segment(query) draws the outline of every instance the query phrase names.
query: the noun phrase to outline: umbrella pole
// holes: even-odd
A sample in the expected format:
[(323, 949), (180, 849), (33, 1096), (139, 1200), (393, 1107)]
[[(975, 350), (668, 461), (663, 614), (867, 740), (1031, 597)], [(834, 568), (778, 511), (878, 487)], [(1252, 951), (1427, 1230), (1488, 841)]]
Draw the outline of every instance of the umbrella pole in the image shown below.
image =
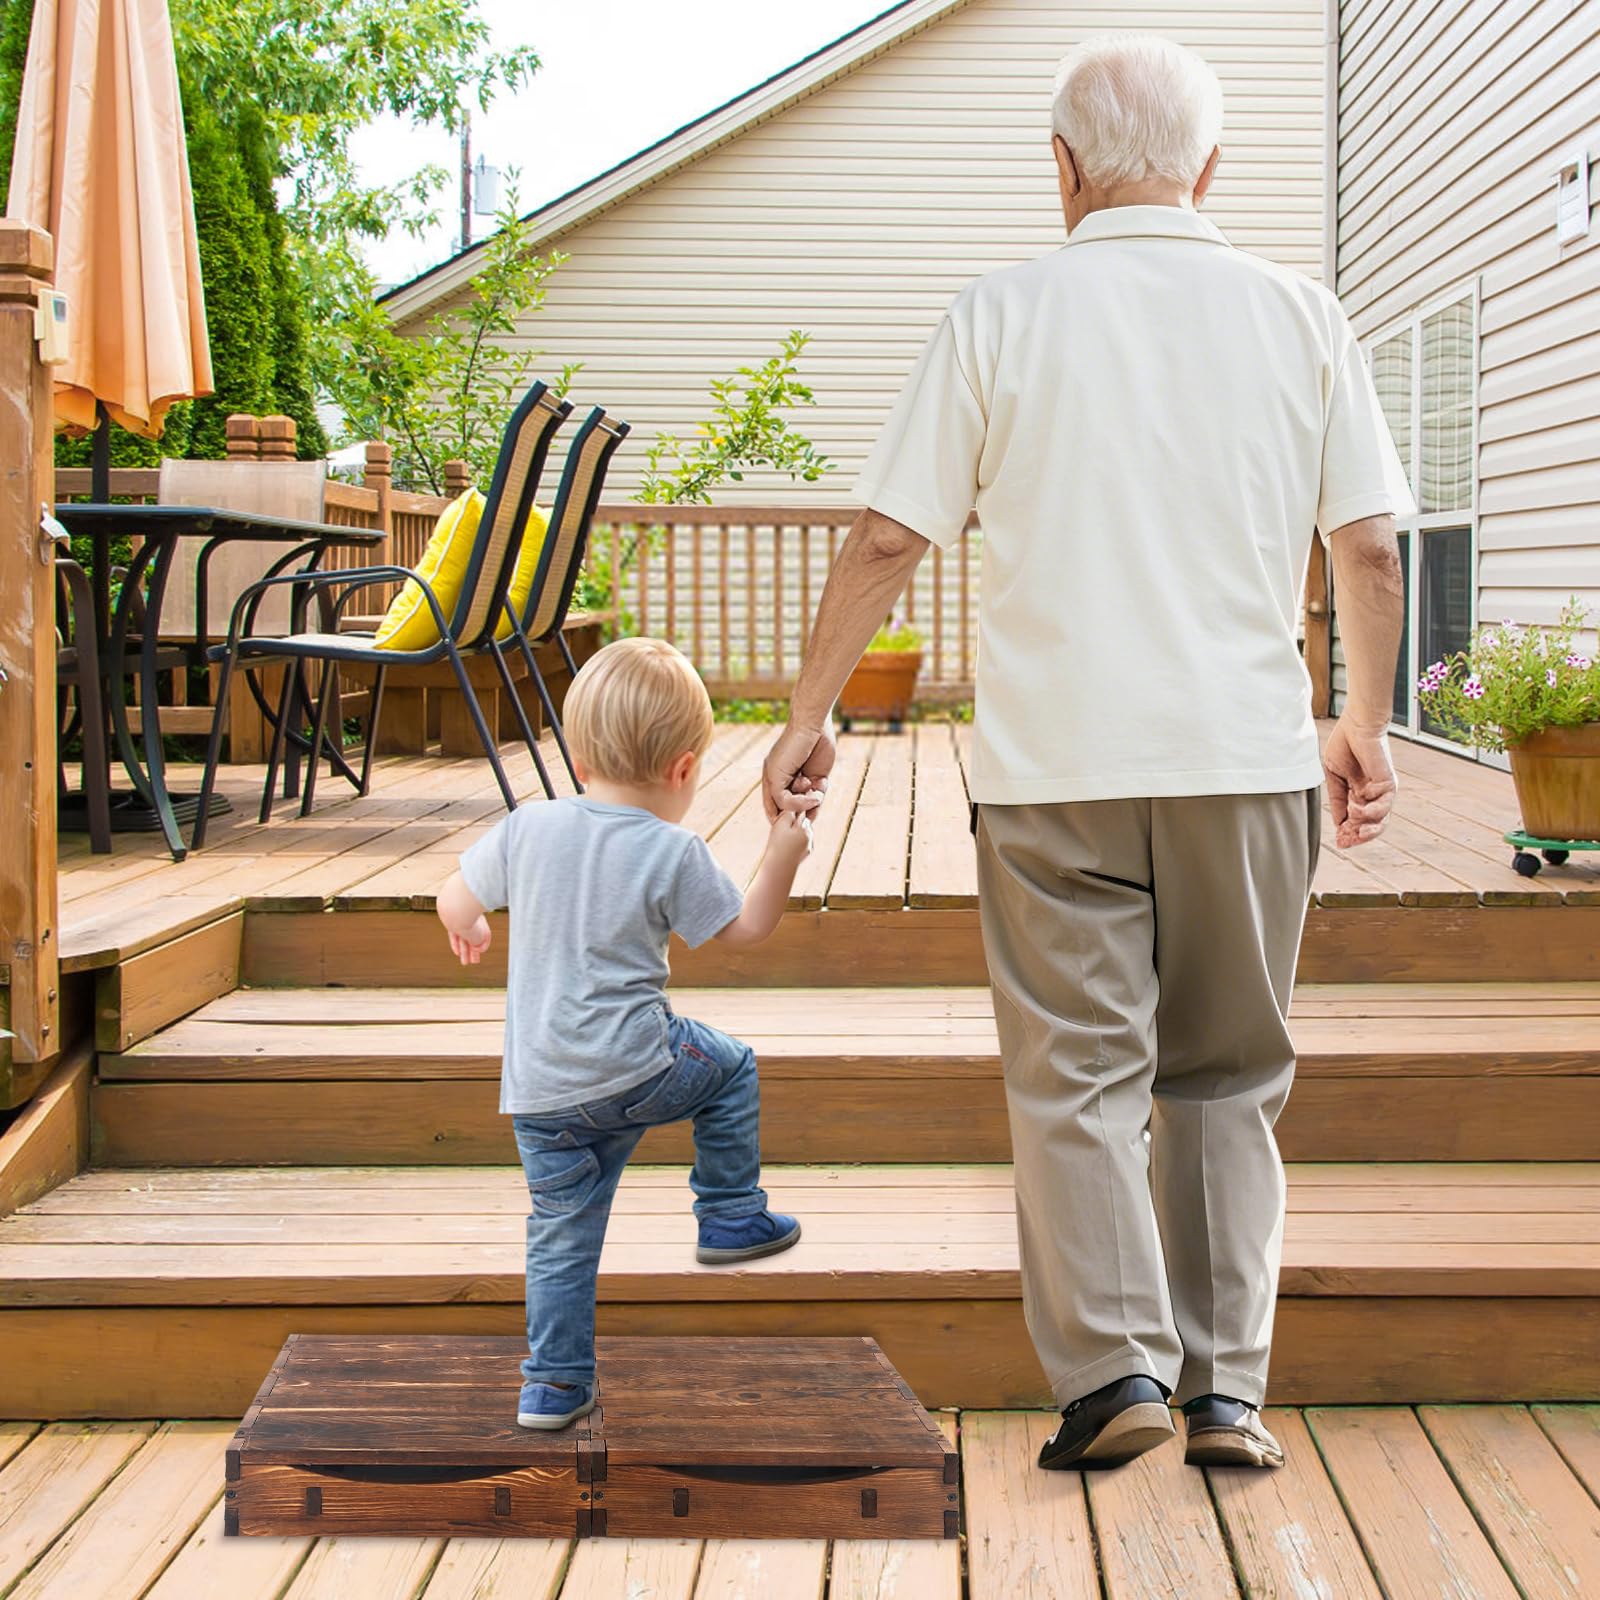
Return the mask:
[[(103, 403), (96, 400), (97, 423), (92, 439), (90, 500), (98, 505), (110, 502), (110, 418)], [(110, 542), (108, 538), (96, 541), (93, 569), (93, 593), (98, 638), (105, 639), (109, 634), (110, 592)]]

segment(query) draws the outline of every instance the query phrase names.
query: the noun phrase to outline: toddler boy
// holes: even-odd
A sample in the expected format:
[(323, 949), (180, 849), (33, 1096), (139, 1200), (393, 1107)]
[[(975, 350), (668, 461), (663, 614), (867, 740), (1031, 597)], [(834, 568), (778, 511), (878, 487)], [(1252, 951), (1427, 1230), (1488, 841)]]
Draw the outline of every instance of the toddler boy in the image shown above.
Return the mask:
[(556, 1430), (589, 1413), (595, 1405), (594, 1322), (598, 1263), (615, 1189), (638, 1140), (650, 1126), (692, 1119), (696, 1157), (691, 1175), (701, 1263), (731, 1263), (780, 1252), (799, 1240), (799, 1222), (770, 1212), (759, 1182), (759, 1091), (755, 1054), (737, 1039), (673, 1013), (665, 993), (669, 933), (695, 947), (713, 936), (731, 944), (755, 944), (774, 932), (810, 841), (809, 820), (797, 810), (779, 814), (749, 892), (741, 894), (698, 835), (682, 827), (714, 729), (707, 691), (685, 657), (665, 641), (633, 637), (604, 647), (579, 672), (566, 701), (564, 727), (585, 794), (516, 809), (467, 850), (438, 898), (438, 914), (462, 963), (478, 962), (490, 942), (486, 911), (508, 907), (510, 939), (500, 1111), (509, 1113), (532, 1200), (526, 1236), (527, 1356), (517, 1422), (528, 1428)]

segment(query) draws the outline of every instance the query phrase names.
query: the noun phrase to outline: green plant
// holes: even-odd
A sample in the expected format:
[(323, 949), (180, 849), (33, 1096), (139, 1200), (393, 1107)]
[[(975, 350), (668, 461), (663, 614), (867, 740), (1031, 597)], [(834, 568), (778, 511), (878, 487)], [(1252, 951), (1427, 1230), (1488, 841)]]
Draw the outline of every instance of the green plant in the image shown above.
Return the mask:
[(869, 652), (910, 652), (920, 650), (924, 642), (922, 633), (903, 619), (889, 619), (876, 633), (867, 646)]
[[(502, 343), (544, 302), (547, 280), (566, 258), (558, 252), (542, 258), (532, 251), (530, 227), (518, 216), (516, 192), (511, 191), (462, 301), (432, 315), (420, 330), (397, 330), (385, 307), (369, 297), (345, 322), (351, 348), (349, 364), (339, 375), (332, 394), (345, 413), (349, 438), (385, 438), (395, 447), (395, 481), (443, 493), (447, 460), (464, 459), (481, 485), (488, 483), (507, 419), (543, 353)], [(553, 381), (556, 392), (564, 395), (579, 367), (569, 364)]]
[(763, 700), (730, 699), (712, 701), (716, 721), (724, 723), (756, 724), (769, 725), (783, 723), (788, 717), (788, 702)]
[(1577, 725), (1600, 720), (1600, 662), (1579, 646), (1578, 637), (1588, 621), (1584, 609), (1575, 596), (1563, 609), (1554, 630), (1518, 627), (1508, 619), (1497, 626), (1480, 628), (1469, 650), (1430, 665), (1417, 685), (1420, 698), (1433, 717), (1452, 734), (1489, 750), (1504, 751), (1545, 728)]
[(712, 416), (699, 425), (695, 439), (688, 445), (672, 434), (661, 433), (647, 452), (646, 467), (636, 499), (644, 503), (710, 504), (712, 491), (727, 481), (742, 482), (747, 469), (765, 468), (787, 474), (791, 479), (815, 483), (834, 466), (779, 413), (786, 407), (816, 405), (813, 389), (799, 379), (797, 362), (811, 335), (794, 329), (787, 336), (777, 354), (759, 366), (741, 366), (731, 376), (711, 381)]
[[(784, 408), (816, 405), (814, 391), (799, 378), (798, 361), (811, 336), (795, 329), (786, 336), (778, 353), (758, 366), (743, 366), (710, 384), (712, 417), (698, 425), (695, 441), (686, 445), (674, 435), (661, 432), (646, 453), (646, 469), (634, 500), (647, 504), (711, 504), (712, 492), (729, 482), (743, 483), (746, 471), (762, 468), (786, 473), (792, 480), (815, 482), (835, 467), (813, 442), (780, 413)], [(661, 527), (640, 528), (619, 547), (615, 570), (609, 553), (592, 552), (574, 598), (583, 609), (613, 611), (615, 632), (626, 632), (632, 623), (620, 594), (641, 546), (658, 553), (665, 544)]]

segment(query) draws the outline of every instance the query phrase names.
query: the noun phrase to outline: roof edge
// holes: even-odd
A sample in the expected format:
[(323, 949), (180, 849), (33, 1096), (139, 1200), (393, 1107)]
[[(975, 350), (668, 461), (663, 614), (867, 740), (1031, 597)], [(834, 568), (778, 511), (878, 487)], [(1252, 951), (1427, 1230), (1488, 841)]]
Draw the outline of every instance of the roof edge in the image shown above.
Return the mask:
[[(858, 67), (972, 0), (902, 0), (771, 76), (523, 216), (523, 223), (536, 225), (536, 244), (565, 232), (654, 183)], [(491, 234), (378, 295), (377, 302), (388, 307), (395, 321), (412, 320), (467, 283)]]

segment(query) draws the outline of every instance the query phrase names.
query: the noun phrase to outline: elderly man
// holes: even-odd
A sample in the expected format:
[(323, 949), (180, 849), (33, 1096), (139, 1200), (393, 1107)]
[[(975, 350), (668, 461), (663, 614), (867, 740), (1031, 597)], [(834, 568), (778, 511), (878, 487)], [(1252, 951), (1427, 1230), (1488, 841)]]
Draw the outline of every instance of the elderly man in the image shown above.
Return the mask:
[[(1202, 60), (1164, 39), (1140, 36), (1100, 39), (1068, 55), (1055, 88), (1053, 147), (1069, 241), (1052, 255), (984, 276), (958, 295), (915, 366), (856, 487), (865, 506), (828, 581), (786, 726), (765, 766), (770, 809), (824, 786), (835, 755), (830, 710), (847, 674), (930, 544), (951, 546), (976, 505), (984, 538), (973, 772), (981, 916), (1010, 1110), (1025, 1316), (1064, 1420), (1040, 1456), (1046, 1468), (1124, 1462), (1175, 1433), (1168, 1399), (1183, 1408), (1190, 1463), (1280, 1464), (1281, 1450), (1261, 1422), (1286, 1198), (1273, 1131), (1295, 1067), (1286, 1015), (1319, 840), (1322, 778), (1343, 847), (1378, 835), (1397, 787), (1385, 739), (1404, 595), (1393, 518), (1411, 508), (1407, 484), (1350, 327), (1332, 294), (1300, 275), (1238, 251), (1198, 212), (1218, 163), (1222, 92)], [(1295, 621), (1313, 524), (1329, 538), (1349, 680), (1345, 709), (1320, 757)]]

